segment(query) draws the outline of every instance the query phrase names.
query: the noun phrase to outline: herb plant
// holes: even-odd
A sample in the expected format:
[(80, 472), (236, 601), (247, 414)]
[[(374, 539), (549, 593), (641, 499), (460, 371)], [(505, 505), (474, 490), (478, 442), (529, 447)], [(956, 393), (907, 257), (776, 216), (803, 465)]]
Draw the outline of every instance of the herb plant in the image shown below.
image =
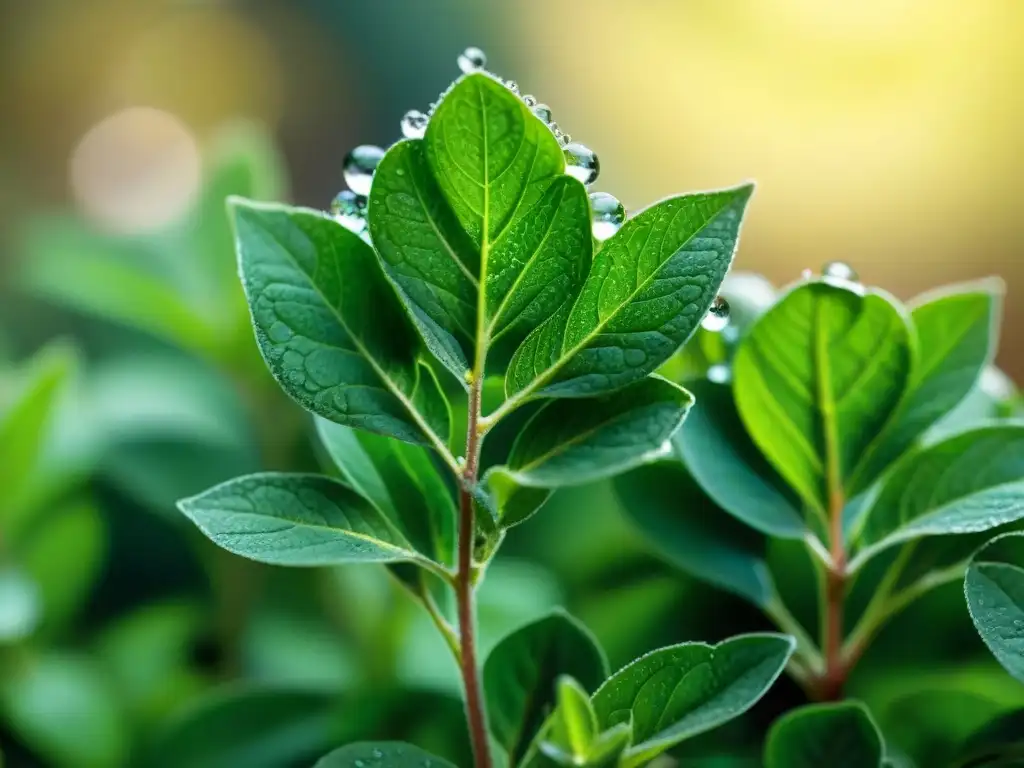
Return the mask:
[[(446, 640), (462, 676), (470, 740), (478, 767), (502, 762), (525, 765), (644, 765), (681, 741), (741, 715), (760, 698), (790, 660), (795, 641), (784, 634), (750, 634), (712, 645), (686, 643), (653, 651), (609, 677), (603, 652), (582, 624), (560, 610), (516, 630), (481, 661), (476, 645), (475, 594), (509, 529), (531, 517), (557, 488), (612, 476), (664, 454), (694, 401), (689, 391), (654, 372), (686, 342), (709, 312), (723, 314), (717, 295), (733, 257), (751, 186), (672, 197), (641, 211), (620, 226), (608, 195), (586, 192), (598, 169), (594, 155), (549, 126), (547, 109), (481, 70), (478, 52), (466, 51), (463, 75), (429, 116), (406, 116), (404, 139), (383, 153), (362, 148), (352, 156), (348, 192), (333, 213), (236, 199), (230, 201), (241, 275), (260, 351), (276, 381), (296, 402), (314, 414), (324, 448), (336, 466), (335, 476), (265, 472), (237, 478), (179, 503), (182, 511), (216, 544), (241, 556), (280, 566), (383, 563), (422, 604)], [(321, 760), (321, 767), (443, 764), (411, 746), (392, 743), (358, 743), (340, 749)]]

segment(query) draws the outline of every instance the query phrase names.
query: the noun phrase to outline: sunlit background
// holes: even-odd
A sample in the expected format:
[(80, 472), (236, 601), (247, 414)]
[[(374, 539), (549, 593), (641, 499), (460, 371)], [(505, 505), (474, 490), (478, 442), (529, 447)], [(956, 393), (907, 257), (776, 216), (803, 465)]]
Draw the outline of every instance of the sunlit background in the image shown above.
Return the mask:
[[(266, 132), (283, 154), (283, 169), (264, 169), (290, 201), (325, 209), (342, 185), (341, 160), (354, 144), (391, 144), (407, 109), (425, 109), (459, 73), (455, 58), (469, 44), (484, 48), (491, 69), (551, 106), (559, 126), (598, 153), (602, 170), (595, 189), (613, 193), (634, 211), (668, 194), (756, 181), (758, 186), (744, 229), (737, 264), (783, 285), (833, 259), (850, 262), (865, 280), (907, 299), (934, 286), (997, 274), (1008, 283), (999, 364), (1018, 380), (1024, 378), (1024, 355), (1014, 333), (1024, 320), (1024, 219), (1019, 189), (1024, 170), (1024, 3), (1017, 0), (519, 0), (0, 0), (0, 360), (21, 360), (52, 338), (69, 339), (92, 362), (118, 358), (98, 371), (84, 434), (104, 422), (102, 472), (87, 488), (106, 525), (109, 553), (80, 625), (56, 637), (61, 647), (100, 649), (132, 670), (138, 656), (129, 639), (165, 637), (168, 651), (145, 656), (155, 693), (134, 675), (133, 727), (140, 729), (212, 684), (204, 670), (224, 660), (202, 643), (210, 622), (187, 601), (155, 623), (109, 629), (132, 608), (207, 590), (201, 568), (178, 557), (185, 535), (172, 500), (249, 468), (280, 465), (281, 456), (254, 458), (250, 430), (231, 385), (260, 367), (237, 301), (230, 245), (200, 253), (189, 233), (220, 214), (219, 201), (193, 222), (213, 174), (209, 159), (228, 138)], [(655, 644), (761, 627), (752, 608), (686, 579), (650, 558), (608, 503), (604, 486), (558, 496), (549, 515), (508, 540), (509, 559), (496, 564), (483, 612), (489, 639), (549, 603), (565, 601), (596, 631), (616, 666)], [(346, 647), (310, 618), (262, 612), (245, 651), (246, 670), (256, 679), (294, 679), (317, 669), (328, 682), (385, 674), (364, 657), (367, 646), (388, 656), (406, 686), (450, 694), (444, 714), (459, 718), (450, 675), (435, 666), (440, 647), (413, 606), (400, 603), (384, 578), (340, 568), (332, 587), (370, 607), (355, 620), (336, 605)], [(939, 650), (956, 660), (960, 640), (981, 648), (962, 610), (962, 594), (945, 595), (919, 616), (953, 623)], [(179, 292), (189, 297), (175, 317), (145, 319), (142, 336), (117, 335), (95, 317), (143, 309)], [(164, 284), (122, 282), (97, 243), (126, 259), (145, 258)], [(431, 728), (398, 714), (382, 735), (445, 743)], [(419, 628), (396, 648), (380, 649), (374, 623), (396, 620)], [(141, 423), (163, 431), (156, 446), (117, 442)], [(81, 305), (74, 288), (91, 281), (107, 289), (100, 307)], [(164, 360), (164, 344), (189, 353), (220, 373)], [(4, 745), (10, 766), (32, 766), (32, 747)], [(296, 429), (297, 410), (281, 399), (274, 430)], [(227, 605), (238, 605), (250, 575), (228, 575)], [(115, 766), (126, 747), (115, 739), (91, 765)], [(179, 445), (187, 430), (202, 432), (206, 453)], [(271, 593), (286, 603), (302, 589), (275, 581)], [(893, 699), (901, 687), (876, 679), (875, 699)], [(271, 386), (250, 394), (256, 411), (279, 393)], [(218, 615), (220, 637), (232, 635), (234, 615)], [(206, 403), (198, 416), (189, 398), (200, 391)], [(286, 662), (274, 655), (281, 647), (300, 649)], [(178, 657), (187, 637), (192, 643), (188, 665)], [(225, 307), (217, 280), (233, 287)], [(905, 659), (913, 650), (890, 642)], [(0, 744), (9, 728), (0, 716)]]

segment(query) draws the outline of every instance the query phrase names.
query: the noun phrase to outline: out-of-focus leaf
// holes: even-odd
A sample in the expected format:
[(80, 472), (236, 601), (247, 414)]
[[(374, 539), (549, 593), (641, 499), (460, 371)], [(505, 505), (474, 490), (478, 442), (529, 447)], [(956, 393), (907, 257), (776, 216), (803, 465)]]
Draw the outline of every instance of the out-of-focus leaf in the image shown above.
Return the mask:
[(847, 701), (838, 703), (810, 705), (791, 711), (774, 723), (768, 735), (765, 752), (765, 768), (881, 768), (885, 751), (881, 735), (867, 708), (861, 702)]
[(39, 623), (42, 611), (38, 585), (20, 569), (9, 565), (0, 567), (0, 646), (21, 640), (29, 636)]
[(952, 765), (956, 768), (1019, 768), (1024, 765), (1024, 709), (1004, 714), (990, 722), (968, 737), (957, 753), (957, 758)]
[(451, 763), (428, 753), (413, 745), (399, 742), (361, 742), (342, 747), (333, 751), (317, 761), (314, 768), (456, 768)]

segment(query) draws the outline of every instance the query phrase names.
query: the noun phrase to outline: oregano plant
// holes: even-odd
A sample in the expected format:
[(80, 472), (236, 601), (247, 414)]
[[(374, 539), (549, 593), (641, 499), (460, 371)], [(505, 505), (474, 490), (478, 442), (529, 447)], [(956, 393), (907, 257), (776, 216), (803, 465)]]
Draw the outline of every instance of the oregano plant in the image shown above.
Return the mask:
[[(459, 60), (465, 70), (428, 116), (411, 112), (402, 123), (405, 138), (386, 150), (359, 147), (345, 164), (349, 187), (330, 212), (232, 198), (230, 204), (241, 277), (260, 351), (280, 387), (312, 415), (334, 470), (326, 475), (263, 473), (237, 478), (179, 503), (182, 511), (216, 544), (243, 557), (281, 566), (383, 563), (422, 604), (448, 645), (462, 677), (469, 736), (477, 765), (641, 766), (679, 743), (741, 715), (757, 702), (789, 662), (796, 642), (785, 634), (749, 634), (713, 644), (686, 643), (655, 650), (610, 676), (603, 651), (581, 623), (559, 609), (510, 633), (482, 660), (476, 635), (475, 595), (508, 530), (532, 516), (557, 488), (609, 477), (665, 455), (695, 399), (688, 389), (656, 373), (698, 329), (705, 317), (725, 314), (718, 293), (733, 258), (752, 186), (669, 197), (625, 219), (614, 197), (586, 190), (597, 176), (597, 157), (550, 124), (550, 110), (483, 70), (482, 53), (471, 48)], [(323, 768), (446, 764), (409, 744), (352, 743), (323, 758)]]

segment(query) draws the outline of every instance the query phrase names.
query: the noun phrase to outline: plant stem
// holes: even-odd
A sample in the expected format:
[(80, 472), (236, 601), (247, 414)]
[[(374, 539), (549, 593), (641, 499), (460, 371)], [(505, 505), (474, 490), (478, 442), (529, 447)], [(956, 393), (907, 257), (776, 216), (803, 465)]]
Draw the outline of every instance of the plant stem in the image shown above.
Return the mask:
[(791, 669), (799, 668), (807, 671), (805, 677), (809, 674), (821, 674), (824, 666), (824, 661), (814, 642), (800, 623), (792, 614), (778, 595), (774, 595), (763, 610), (768, 617), (772, 619), (778, 628), (794, 637), (797, 642), (796, 653), (794, 657), (794, 663), (799, 659), (801, 663), (792, 665)]
[(842, 521), (843, 501), (842, 494), (834, 489), (830, 494), (830, 548), (831, 564), (825, 571), (825, 599), (822, 646), (825, 658), (825, 670), (819, 684), (818, 695), (822, 700), (837, 700), (842, 698), (842, 690), (848, 670), (842, 652), (846, 574), (846, 554), (843, 539)]
[(476, 768), (491, 768), (492, 764), (481, 684), (476, 656), (473, 556), (475, 532), (475, 516), (472, 493), (477, 477), (480, 448), (480, 432), (478, 425), (481, 408), (482, 375), (474, 375), (469, 392), (469, 408), (465, 464), (461, 474), (458, 549), (458, 568), (455, 581), (455, 587), (461, 646), (460, 669), (465, 689), (467, 718)]

